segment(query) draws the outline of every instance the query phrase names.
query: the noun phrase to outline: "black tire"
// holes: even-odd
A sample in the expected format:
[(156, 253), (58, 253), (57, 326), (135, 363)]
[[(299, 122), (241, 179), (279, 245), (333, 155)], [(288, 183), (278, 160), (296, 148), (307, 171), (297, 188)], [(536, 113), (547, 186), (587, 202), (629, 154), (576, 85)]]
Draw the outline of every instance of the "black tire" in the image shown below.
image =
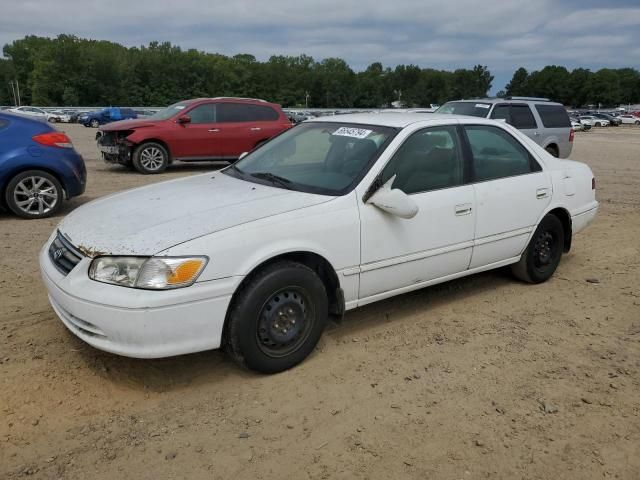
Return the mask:
[(8, 208), (15, 214), (23, 218), (29, 219), (46, 218), (55, 215), (61, 207), (64, 197), (64, 191), (59, 181), (52, 175), (47, 172), (39, 170), (30, 170), (18, 174), (8, 182), (5, 192), (5, 201)]
[(552, 146), (547, 146), (545, 149), (548, 153), (557, 158), (559, 157), (559, 154), (558, 149)]
[(57, 119), (53, 117), (49, 117), (48, 120), (49, 123), (57, 123), (58, 121)]
[(599, 122), (596, 122), (595, 125), (596, 127), (600, 127), (603, 125)]
[(146, 142), (137, 147), (134, 152), (132, 160), (134, 168), (139, 172), (145, 174), (155, 174), (163, 172), (167, 167), (169, 163), (169, 154), (164, 146), (155, 142)]
[(538, 226), (529, 244), (523, 254), (519, 262), (512, 266), (512, 271), (517, 278), (528, 283), (540, 283), (549, 279), (555, 271), (560, 261), (564, 247), (564, 230), (561, 221), (555, 216), (551, 214), (547, 214), (542, 220)]
[(100, 125), (99, 121), (96, 119), (92, 119), (89, 124), (92, 128), (98, 128)]
[(262, 373), (277, 373), (293, 367), (301, 362), (312, 352), (320, 338), (327, 323), (328, 315), (328, 301), (326, 289), (322, 281), (314, 271), (305, 265), (290, 261), (281, 261), (266, 267), (260, 271), (244, 285), (234, 298), (227, 317), (223, 339), (226, 351), (235, 362), (244, 367)]
[(640, 126), (640, 121), (636, 121), (634, 122), (636, 126)]

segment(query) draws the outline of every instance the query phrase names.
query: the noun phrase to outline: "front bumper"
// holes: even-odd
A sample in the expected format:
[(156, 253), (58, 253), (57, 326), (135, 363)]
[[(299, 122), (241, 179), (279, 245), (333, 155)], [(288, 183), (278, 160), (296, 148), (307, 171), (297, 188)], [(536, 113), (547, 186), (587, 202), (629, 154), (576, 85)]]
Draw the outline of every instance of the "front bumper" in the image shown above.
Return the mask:
[(147, 291), (105, 284), (89, 279), (87, 272), (92, 259), (84, 257), (66, 277), (57, 270), (50, 259), (48, 251), (50, 240), (40, 252), (40, 269), (52, 307), (65, 326), (78, 337), (98, 349), (125, 356), (140, 358), (160, 358), (213, 349), (220, 347), (225, 317), (233, 292), (242, 279), (237, 277), (197, 283), (187, 288), (162, 291)]

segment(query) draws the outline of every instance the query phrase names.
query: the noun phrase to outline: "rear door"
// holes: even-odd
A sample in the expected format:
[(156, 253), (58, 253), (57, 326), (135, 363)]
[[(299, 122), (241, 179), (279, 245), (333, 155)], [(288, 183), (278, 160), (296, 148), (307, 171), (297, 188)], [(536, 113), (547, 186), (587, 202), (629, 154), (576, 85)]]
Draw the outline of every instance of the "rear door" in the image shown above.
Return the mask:
[(471, 164), (471, 174), (475, 195), (477, 217), (473, 253), (470, 266), (471, 269), (519, 256), (524, 249), (531, 233), (550, 201), (552, 192), (550, 178), (530, 152), (519, 140), (506, 130), (492, 125), (477, 125), (467, 124), (464, 128)]
[(220, 142), (220, 155), (224, 158), (233, 159), (237, 158), (241, 153), (251, 151), (260, 140), (263, 127), (262, 122), (256, 120), (256, 111), (253, 105), (245, 103), (220, 102), (216, 104), (216, 112), (217, 122), (216, 126), (219, 130)]
[(559, 158), (567, 158), (571, 152), (572, 148), (571, 122), (565, 108), (561, 105), (555, 104), (535, 104), (534, 108), (540, 119), (542, 126), (539, 144), (544, 147), (551, 145), (556, 145)]

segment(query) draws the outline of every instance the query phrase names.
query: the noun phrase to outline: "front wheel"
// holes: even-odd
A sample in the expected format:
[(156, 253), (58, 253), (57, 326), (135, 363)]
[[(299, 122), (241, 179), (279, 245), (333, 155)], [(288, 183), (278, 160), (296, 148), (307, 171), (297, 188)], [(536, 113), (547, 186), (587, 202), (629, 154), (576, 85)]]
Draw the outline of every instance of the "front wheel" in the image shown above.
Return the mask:
[(322, 281), (314, 271), (305, 265), (289, 261), (281, 261), (268, 266), (256, 274), (242, 289), (234, 299), (228, 315), (224, 335), (224, 341), (227, 352), (235, 362), (252, 370), (264, 373), (276, 373), (289, 369), (303, 361), (314, 349), (326, 325), (328, 317), (328, 302), (326, 289)]
[(640, 126), (640, 121), (635, 121), (635, 125), (638, 126)]
[(167, 151), (163, 145), (153, 142), (149, 142), (143, 144), (136, 149), (133, 155), (133, 165), (138, 172), (145, 174), (155, 174), (163, 172), (167, 168), (169, 161), (169, 156)]
[(531, 283), (540, 283), (549, 279), (555, 271), (560, 261), (564, 246), (564, 231), (562, 223), (555, 215), (547, 214), (542, 220), (538, 226), (529, 244), (523, 254), (519, 262), (512, 266), (512, 270), (515, 276), (520, 280)]
[(94, 128), (98, 128), (100, 124), (98, 123), (100, 122), (96, 119), (92, 119), (90, 122), (90, 126)]
[(23, 218), (31, 219), (44, 218), (52, 216), (60, 209), (64, 194), (63, 189), (59, 181), (53, 176), (47, 172), (36, 170), (30, 170), (21, 173), (12, 178), (8, 184), (5, 193), (5, 198), (6, 204), (13, 213)]

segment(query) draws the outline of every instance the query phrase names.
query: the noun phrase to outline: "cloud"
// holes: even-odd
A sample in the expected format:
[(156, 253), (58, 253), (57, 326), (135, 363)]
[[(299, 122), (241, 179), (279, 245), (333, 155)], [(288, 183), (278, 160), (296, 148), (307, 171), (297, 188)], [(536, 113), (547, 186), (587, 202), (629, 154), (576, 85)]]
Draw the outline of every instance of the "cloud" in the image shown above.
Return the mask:
[(0, 19), (0, 45), (30, 34), (52, 36), (64, 32), (88, 38), (111, 40), (128, 46), (145, 44), (153, 40), (169, 41), (182, 47), (226, 54), (250, 53), (263, 60), (274, 54), (295, 55), (305, 53), (316, 58), (341, 57), (358, 70), (377, 60), (391, 67), (401, 63), (411, 63), (426, 67), (452, 69), (484, 64), (498, 77), (495, 86), (500, 88), (519, 65), (532, 70), (548, 64), (561, 64), (571, 68), (578, 66), (594, 69), (605, 67), (639, 66), (640, 24), (640, 8), (635, 0), (619, 0), (604, 7), (592, 0), (509, 0), (397, 0), (390, 2), (327, 0), (320, 2), (309, 0), (236, 0), (232, 2), (203, 2), (196, 0), (167, 1), (163, 0), (111, 0), (107, 2), (91, 0), (57, 0), (53, 9), (46, 0), (23, 0), (19, 2), (5, 2)]

